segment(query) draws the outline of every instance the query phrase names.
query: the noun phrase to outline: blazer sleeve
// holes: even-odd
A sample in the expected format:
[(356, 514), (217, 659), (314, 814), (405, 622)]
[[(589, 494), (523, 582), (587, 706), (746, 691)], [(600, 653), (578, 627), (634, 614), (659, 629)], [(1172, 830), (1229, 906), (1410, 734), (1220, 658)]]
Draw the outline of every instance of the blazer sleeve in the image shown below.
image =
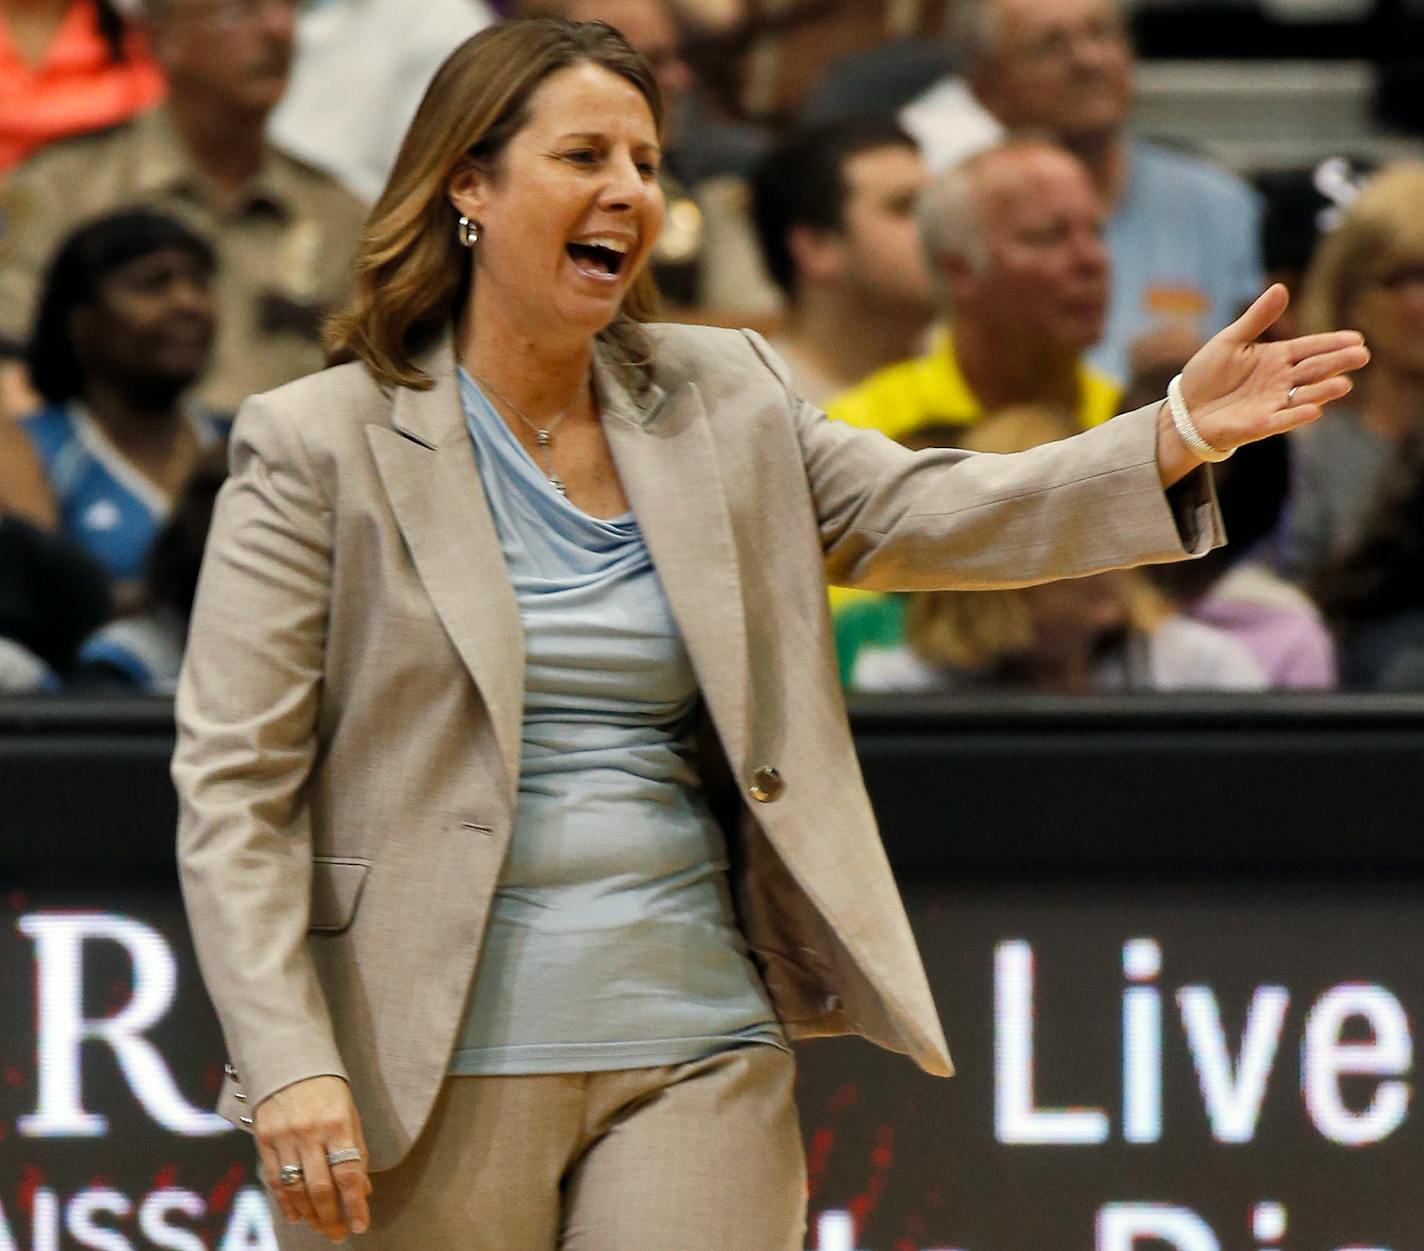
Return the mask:
[(307, 944), (312, 870), (311, 840), (305, 788), (316, 753), (318, 707), (323, 675), (332, 552), (332, 517), (295, 420), (271, 405), (271, 396), (247, 400), (233, 428), (230, 477), (219, 496), (205, 554), (176, 702), (177, 740), (172, 773), (179, 798), (178, 853), (181, 885), (198, 959), (250, 1108), (284, 1085), (319, 1073), (346, 1076)]
[[(1204, 465), (1168, 491), (1159, 484), (1156, 459), (1158, 405), (1146, 406), (1071, 438), (1006, 456), (950, 449), (908, 450), (877, 432), (832, 421), (786, 387), (817, 518), (828, 578), (832, 583), (878, 590), (983, 589), (1031, 584), (1139, 564), (1177, 560), (1202, 554), (1225, 541), (1209, 470)], [(765, 364), (787, 385), (785, 369), (758, 335), (746, 333)]]

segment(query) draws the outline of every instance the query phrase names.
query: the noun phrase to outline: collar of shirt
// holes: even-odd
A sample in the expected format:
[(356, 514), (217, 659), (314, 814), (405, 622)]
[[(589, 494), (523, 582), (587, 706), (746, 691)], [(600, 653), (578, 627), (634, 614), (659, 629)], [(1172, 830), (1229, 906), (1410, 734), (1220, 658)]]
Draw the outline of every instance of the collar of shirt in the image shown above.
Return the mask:
[(232, 203), (223, 206), (210, 178), (194, 161), (178, 131), (167, 105), (161, 105), (137, 117), (133, 123), (141, 153), (138, 164), (137, 190), (156, 195), (177, 192), (186, 194), (210, 209), (225, 217), (239, 217), (258, 209), (274, 212), (285, 219), (293, 216), (297, 177), (293, 161), (280, 151), (268, 144), (263, 165)]
[[(972, 424), (986, 416), (983, 404), (971, 390), (959, 364), (950, 332), (943, 330), (938, 333), (935, 344), (925, 363), (935, 366), (926, 372), (925, 384), (927, 393), (933, 395), (936, 411), (951, 415), (946, 419), (956, 423)], [(1100, 424), (1115, 415), (1120, 393), (1118, 386), (1106, 375), (1081, 360), (1077, 368), (1078, 398), (1075, 415), (1080, 425), (1086, 429)]]

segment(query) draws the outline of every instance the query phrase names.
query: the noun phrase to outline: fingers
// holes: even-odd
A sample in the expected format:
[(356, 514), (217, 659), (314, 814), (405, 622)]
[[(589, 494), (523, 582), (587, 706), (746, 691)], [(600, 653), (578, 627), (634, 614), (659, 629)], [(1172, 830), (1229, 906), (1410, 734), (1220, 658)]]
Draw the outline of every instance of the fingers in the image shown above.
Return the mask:
[(364, 1233), (370, 1222), (367, 1195), (371, 1192), (372, 1186), (362, 1161), (350, 1161), (331, 1166), (331, 1173), (336, 1185), (340, 1205), (346, 1226), (354, 1233)]
[(1290, 340), (1282, 344), (1292, 365), (1304, 362), (1315, 356), (1332, 354), (1339, 351), (1353, 348), (1364, 350), (1368, 359), (1367, 349), (1363, 349), (1363, 336), (1356, 331), (1344, 330), (1311, 335)]
[(1290, 407), (1284, 410), (1284, 414), (1288, 414), (1299, 408), (1319, 408), (1348, 394), (1353, 388), (1352, 381), (1342, 376), (1334, 376), (1312, 384), (1297, 386)]
[[(255, 1114), (257, 1142), (265, 1179), (279, 1209), (287, 1220), (303, 1220), (334, 1242), (344, 1241), (350, 1232), (363, 1233), (370, 1223), (367, 1197), (373, 1188), (365, 1168), (366, 1151), (360, 1121), (346, 1084), (341, 1078), (324, 1076), (297, 1082), (262, 1101)], [(283, 1164), (300, 1165), (301, 1184), (286, 1186), (280, 1178)], [(327, 1154), (356, 1146), (361, 1152), (360, 1159), (331, 1164)]]
[(1289, 374), (1292, 386), (1317, 382), (1329, 377), (1362, 368), (1370, 358), (1368, 350), (1360, 343), (1314, 354), (1294, 365)]
[(1285, 432), (1310, 423), (1321, 416), (1326, 405), (1347, 395), (1353, 388), (1351, 381), (1344, 376), (1337, 376), (1317, 383), (1299, 386), (1293, 398), (1291, 406), (1279, 411), (1273, 418), (1270, 429), (1255, 437), (1264, 437)]
[(301, 1159), (307, 1193), (315, 1210), (316, 1228), (333, 1241), (343, 1241), (349, 1232), (341, 1209), (340, 1196), (325, 1154), (325, 1142), (309, 1138), (303, 1143)]
[(298, 1190), (305, 1197), (304, 1187), (288, 1187), (282, 1183), (280, 1175), (281, 1164), (297, 1162), (294, 1151), (289, 1158), (283, 1158), (272, 1141), (259, 1136), (257, 1140), (258, 1155), (267, 1189), (285, 1219), (290, 1223), (305, 1219), (305, 1215), (298, 1206), (297, 1195)]
[[(318, 1219), (305, 1183), (305, 1167), (298, 1144), (285, 1135), (259, 1136), (258, 1146), (268, 1190), (277, 1203), (285, 1219), (290, 1223), (305, 1222), (317, 1227)], [(289, 1164), (303, 1167), (303, 1177), (295, 1184), (288, 1184), (281, 1179), (281, 1167)]]
[(1220, 333), (1219, 337), (1241, 344), (1253, 343), (1273, 324), (1285, 309), (1289, 301), (1288, 293), (1283, 284), (1277, 283), (1268, 288), (1237, 320)]

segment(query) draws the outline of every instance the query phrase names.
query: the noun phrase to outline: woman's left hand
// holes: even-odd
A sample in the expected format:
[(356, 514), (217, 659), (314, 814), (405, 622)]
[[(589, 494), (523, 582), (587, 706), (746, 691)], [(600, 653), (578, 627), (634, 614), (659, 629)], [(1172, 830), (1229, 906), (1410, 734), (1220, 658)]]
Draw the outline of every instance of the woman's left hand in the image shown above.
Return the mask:
[[(1207, 342), (1189, 361), (1183, 372), (1182, 395), (1201, 438), (1225, 451), (1308, 423), (1320, 416), (1324, 404), (1349, 394), (1352, 384), (1345, 375), (1364, 366), (1370, 358), (1360, 333), (1353, 331), (1337, 331), (1272, 342), (1257, 341), (1288, 305), (1287, 288), (1277, 283), (1264, 292), (1238, 319)], [(1159, 426), (1158, 463), (1164, 485), (1176, 481), (1201, 462), (1179, 438), (1165, 405)]]

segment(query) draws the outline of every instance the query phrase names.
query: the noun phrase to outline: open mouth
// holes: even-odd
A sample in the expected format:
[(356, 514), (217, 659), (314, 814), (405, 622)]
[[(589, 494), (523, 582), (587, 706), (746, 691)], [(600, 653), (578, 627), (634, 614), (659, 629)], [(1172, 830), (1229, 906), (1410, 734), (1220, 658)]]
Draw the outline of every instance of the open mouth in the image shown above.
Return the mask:
[(617, 240), (569, 242), (565, 248), (576, 268), (587, 276), (603, 279), (617, 277), (628, 260), (628, 245)]

